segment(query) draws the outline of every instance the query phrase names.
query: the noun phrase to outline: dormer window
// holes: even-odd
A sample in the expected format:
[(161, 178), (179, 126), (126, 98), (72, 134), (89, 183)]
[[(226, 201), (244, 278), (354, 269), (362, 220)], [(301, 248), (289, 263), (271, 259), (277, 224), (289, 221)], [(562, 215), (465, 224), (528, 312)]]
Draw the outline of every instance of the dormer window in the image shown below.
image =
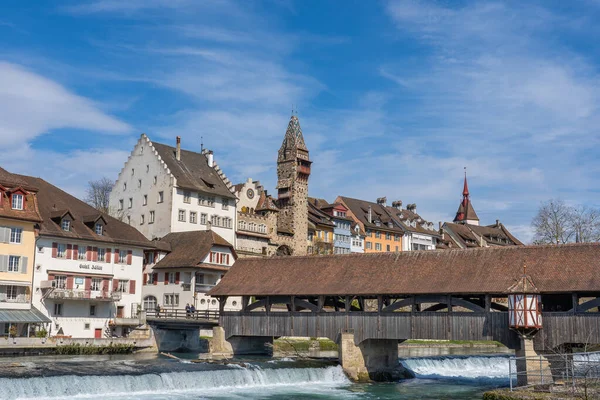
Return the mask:
[(68, 219), (63, 219), (61, 222), (61, 226), (62, 230), (66, 231), (70, 231), (71, 221)]
[(13, 194), (12, 197), (12, 209), (19, 210), (23, 210), (23, 195), (21, 194)]
[(100, 223), (96, 223), (95, 226), (95, 233), (98, 235), (102, 236), (103, 234), (103, 225)]

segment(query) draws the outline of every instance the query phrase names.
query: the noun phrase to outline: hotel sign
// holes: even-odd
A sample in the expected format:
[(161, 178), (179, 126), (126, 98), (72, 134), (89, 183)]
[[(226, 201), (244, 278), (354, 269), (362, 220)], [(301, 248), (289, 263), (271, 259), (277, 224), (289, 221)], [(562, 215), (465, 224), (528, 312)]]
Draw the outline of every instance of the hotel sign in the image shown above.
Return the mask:
[(103, 268), (103, 266), (102, 265), (94, 264), (80, 264), (79, 267), (80, 269), (95, 270), (100, 270), (100, 272)]

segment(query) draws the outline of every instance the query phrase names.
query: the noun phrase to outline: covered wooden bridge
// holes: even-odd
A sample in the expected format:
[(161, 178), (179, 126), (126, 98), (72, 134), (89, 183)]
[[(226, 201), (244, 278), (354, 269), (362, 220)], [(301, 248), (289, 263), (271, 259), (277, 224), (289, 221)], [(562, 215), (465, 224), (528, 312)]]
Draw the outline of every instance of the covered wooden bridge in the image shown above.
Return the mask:
[(464, 340), (495, 340), (517, 350), (521, 345), (521, 337), (510, 328), (507, 307), (507, 289), (523, 276), (524, 268), (539, 290), (542, 306), (542, 328), (533, 340), (537, 351), (582, 344), (600, 344), (600, 244), (575, 244), (558, 246), (525, 246), (521, 247), (324, 256), (256, 258), (239, 260), (209, 294), (220, 298), (222, 304), (227, 296), (242, 296), (242, 312), (221, 312), (220, 321), (226, 338), (295, 336), (326, 337), (339, 342), (341, 333), (352, 333), (355, 345), (374, 340), (435, 339)]

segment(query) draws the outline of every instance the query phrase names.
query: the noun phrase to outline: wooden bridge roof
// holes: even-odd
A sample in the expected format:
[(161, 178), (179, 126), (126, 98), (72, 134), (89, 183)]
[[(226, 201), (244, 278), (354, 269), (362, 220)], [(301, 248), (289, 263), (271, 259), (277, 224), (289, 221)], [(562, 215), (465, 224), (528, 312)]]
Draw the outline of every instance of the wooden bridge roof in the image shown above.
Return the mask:
[(222, 280), (209, 294), (217, 296), (248, 295), (296, 295), (300, 296), (325, 295), (446, 294), (502, 294), (522, 276), (524, 264), (540, 293), (600, 292), (600, 244), (573, 244), (569, 245), (520, 246), (496, 248), (444, 250), (393, 253), (257, 258), (238, 259)]

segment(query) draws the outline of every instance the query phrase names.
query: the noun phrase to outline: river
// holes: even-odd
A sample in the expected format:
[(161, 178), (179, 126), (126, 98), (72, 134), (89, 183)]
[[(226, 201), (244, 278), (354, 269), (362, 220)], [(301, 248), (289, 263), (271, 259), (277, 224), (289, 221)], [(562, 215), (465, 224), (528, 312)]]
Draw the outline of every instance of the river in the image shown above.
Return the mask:
[(452, 399), (460, 400), (481, 399), (484, 390), (508, 385), (509, 354), (481, 354), (483, 349), (433, 349), (402, 349), (399, 362), (415, 373), (416, 378), (394, 383), (355, 384), (347, 379), (339, 366), (327, 361), (299, 361), (289, 358), (249, 358), (239, 359), (244, 365), (221, 365), (205, 363), (193, 363), (188, 360), (179, 361), (156, 355), (96, 356), (25, 357), (16, 359), (0, 359), (0, 399), (114, 399), (179, 399), (356, 399), (365, 400), (378, 399), (429, 400)]

